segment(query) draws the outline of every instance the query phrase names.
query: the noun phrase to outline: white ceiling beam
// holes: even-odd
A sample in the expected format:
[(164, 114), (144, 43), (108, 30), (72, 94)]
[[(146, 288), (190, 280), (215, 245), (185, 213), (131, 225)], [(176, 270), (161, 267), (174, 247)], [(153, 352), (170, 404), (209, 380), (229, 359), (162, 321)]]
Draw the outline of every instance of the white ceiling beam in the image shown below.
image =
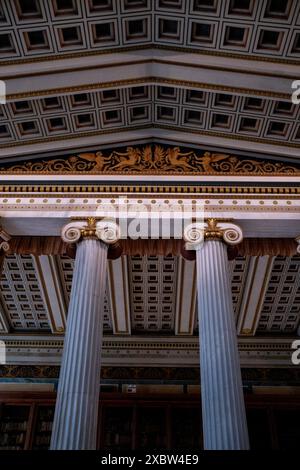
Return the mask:
[(7, 64), (0, 71), (0, 77), (23, 76), (27, 74), (50, 74), (77, 69), (92, 69), (98, 67), (106, 67), (112, 65), (117, 66), (135, 61), (147, 60), (179, 63), (183, 66), (188, 66), (226, 70), (229, 68), (247, 74), (271, 74), (275, 76), (288, 77), (298, 77), (298, 64), (285, 62), (283, 66), (279, 68), (277, 62), (258, 60), (249, 60), (246, 56), (237, 58), (231, 55), (229, 64), (228, 56), (217, 55), (204, 53), (203, 55), (198, 49), (196, 53), (189, 52), (185, 50), (182, 52), (177, 49), (146, 49), (134, 50), (121, 52), (116, 49), (111, 53), (97, 53), (90, 55), (85, 55), (79, 54), (77, 58), (73, 52), (71, 59), (62, 54), (60, 59), (48, 60), (41, 58), (36, 62), (13, 63)]
[(173, 82), (177, 82), (179, 87), (190, 87), (192, 83), (201, 88), (212, 90), (216, 89), (236, 88), (236, 93), (242, 94), (241, 89), (252, 90), (253, 96), (259, 95), (270, 97), (275, 93), (292, 95), (291, 83), (298, 78), (297, 67), (293, 65), (288, 65), (282, 68), (287, 72), (278, 74), (278, 67), (274, 70), (274, 64), (253, 65), (253, 61), (241, 60), (230, 62), (230, 68), (228, 64), (228, 59), (214, 57), (213, 59), (205, 56), (198, 57), (194, 54), (157, 54), (155, 50), (150, 56), (148, 51), (140, 51), (140, 53), (135, 52), (123, 54), (114, 53), (109, 55), (93, 56), (94, 62), (87, 59), (76, 66), (67, 61), (68, 66), (63, 67), (61, 61), (50, 62), (42, 68), (32, 64), (3, 67), (0, 72), (0, 78), (6, 81), (7, 97), (9, 101), (11, 95), (19, 95), (20, 99), (26, 95), (31, 96), (38, 93), (39, 97), (63, 94), (70, 94), (78, 92), (78, 87), (83, 90), (88, 89), (92, 86), (94, 90), (123, 86), (131, 86), (130, 81), (143, 80), (144, 84)]
[(64, 333), (66, 325), (66, 307), (64, 299), (63, 291), (57, 267), (53, 256), (49, 255), (42, 255), (40, 256), (33, 256), (33, 258), (36, 270), (36, 274), (41, 288), (41, 294), (44, 300), (48, 314), (49, 323), (53, 334)]
[[(261, 142), (256, 139), (250, 140), (239, 139), (237, 135), (232, 136), (232, 134), (221, 136), (213, 132), (187, 132), (178, 128), (174, 129), (161, 127), (151, 128), (153, 127), (130, 130), (126, 128), (118, 129), (112, 132), (99, 131), (97, 134), (93, 134), (82, 137), (78, 135), (65, 136), (63, 140), (52, 138), (50, 146), (52, 152), (63, 150), (65, 154), (76, 153), (80, 153), (77, 148), (92, 148), (96, 149), (100, 146), (126, 145), (145, 141), (159, 140), (167, 144), (177, 144), (189, 146), (193, 145), (204, 149), (208, 146), (216, 148), (221, 148), (223, 153), (226, 148), (249, 152), (249, 145), (251, 148), (251, 152), (263, 153), (273, 156), (283, 156), (299, 158), (299, 148), (286, 146), (284, 142), (273, 143)], [(22, 145), (12, 146), (0, 149), (0, 157), (5, 158), (17, 156), (31, 156), (35, 153), (49, 152), (49, 140), (42, 142), (27, 144), (25, 140)]]
[(182, 335), (193, 335), (194, 330), (196, 305), (196, 262), (186, 260), (182, 257), (178, 257), (178, 262), (177, 294), (176, 302), (175, 323), (175, 335), (181, 336)]
[(237, 331), (239, 335), (254, 336), (258, 325), (265, 296), (268, 287), (269, 281), (272, 271), (274, 257), (268, 256), (252, 256), (249, 261), (248, 271), (241, 304), (237, 327)]
[(128, 279), (128, 275), (127, 256), (122, 256), (117, 259), (108, 261), (108, 293), (110, 300), (110, 305), (112, 318), (113, 332), (116, 335), (130, 335), (131, 333), (130, 309)]

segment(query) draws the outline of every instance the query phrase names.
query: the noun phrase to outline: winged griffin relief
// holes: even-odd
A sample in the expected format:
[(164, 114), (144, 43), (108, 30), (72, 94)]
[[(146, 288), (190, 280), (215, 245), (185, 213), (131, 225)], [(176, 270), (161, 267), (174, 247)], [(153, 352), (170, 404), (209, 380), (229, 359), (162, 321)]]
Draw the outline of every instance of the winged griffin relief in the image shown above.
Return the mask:
[(118, 172), (119, 171), (134, 170), (138, 171), (142, 163), (143, 156), (144, 150), (138, 149), (140, 148), (127, 147), (127, 151), (122, 153), (120, 152), (114, 151), (112, 155), (112, 159), (115, 157), (118, 163), (111, 165), (110, 169)]
[[(99, 152), (93, 153), (84, 153), (79, 155), (79, 157), (83, 160), (94, 163), (93, 170), (98, 170), (96, 171), (102, 172), (103, 171), (106, 164), (109, 164), (110, 158), (109, 156), (107, 157), (104, 156), (100, 150)], [(77, 157), (72, 157), (76, 159), (77, 162)]]
[(55, 173), (59, 174), (76, 173), (107, 174), (165, 174), (216, 175), (220, 174), (235, 175), (300, 175), (300, 169), (292, 165), (280, 162), (271, 162), (260, 160), (249, 159), (242, 157), (231, 156), (227, 154), (206, 152), (199, 154), (194, 150), (184, 152), (178, 147), (165, 147), (161, 145), (149, 145), (142, 147), (128, 146), (125, 151), (114, 150), (109, 153), (104, 151), (81, 153), (64, 158), (38, 161), (34, 160), (14, 166), (0, 168), (0, 173), (35, 173), (44, 174)]

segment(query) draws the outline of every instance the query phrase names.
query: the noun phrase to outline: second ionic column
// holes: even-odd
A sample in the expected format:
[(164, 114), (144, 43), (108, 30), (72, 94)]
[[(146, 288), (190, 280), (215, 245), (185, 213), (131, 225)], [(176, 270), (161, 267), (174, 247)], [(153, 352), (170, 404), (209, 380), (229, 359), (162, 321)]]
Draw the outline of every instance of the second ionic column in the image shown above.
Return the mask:
[(186, 230), (185, 239), (188, 243), (188, 249), (196, 249), (199, 330), (202, 415), (204, 448), (210, 450), (249, 449), (249, 443), (241, 373), (233, 305), (226, 244), (236, 244), (242, 240), (242, 233), (239, 227), (230, 223), (217, 223), (213, 218), (201, 226), (193, 224)]

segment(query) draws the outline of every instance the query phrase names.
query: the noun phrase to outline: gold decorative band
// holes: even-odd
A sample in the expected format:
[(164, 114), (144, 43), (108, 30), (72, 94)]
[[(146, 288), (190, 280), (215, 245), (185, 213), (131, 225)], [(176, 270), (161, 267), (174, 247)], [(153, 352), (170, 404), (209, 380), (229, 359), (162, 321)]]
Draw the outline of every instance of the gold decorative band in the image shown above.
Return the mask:
[(157, 144), (153, 145), (148, 144), (144, 146), (128, 146), (125, 151), (114, 150), (109, 153), (104, 153), (100, 150), (96, 152), (81, 153), (63, 158), (38, 161), (34, 160), (6, 167), (0, 167), (0, 174), (59, 175), (71, 174), (114, 175), (135, 175), (139, 174), (148, 175), (209, 175), (218, 176), (222, 175), (239, 176), (300, 176), (300, 167), (288, 163), (241, 157), (220, 153), (213, 153), (206, 151), (200, 154), (194, 150), (183, 151), (178, 147), (166, 147)]

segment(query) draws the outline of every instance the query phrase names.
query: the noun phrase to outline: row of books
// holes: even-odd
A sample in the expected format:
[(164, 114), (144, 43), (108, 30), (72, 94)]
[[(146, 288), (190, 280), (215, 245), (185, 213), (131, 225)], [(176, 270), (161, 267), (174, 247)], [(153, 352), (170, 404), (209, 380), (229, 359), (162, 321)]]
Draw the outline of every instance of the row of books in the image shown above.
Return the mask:
[(6, 421), (8, 422), (3, 422), (0, 427), (1, 432), (10, 431), (25, 431), (27, 427), (27, 421), (18, 422), (12, 421)]

